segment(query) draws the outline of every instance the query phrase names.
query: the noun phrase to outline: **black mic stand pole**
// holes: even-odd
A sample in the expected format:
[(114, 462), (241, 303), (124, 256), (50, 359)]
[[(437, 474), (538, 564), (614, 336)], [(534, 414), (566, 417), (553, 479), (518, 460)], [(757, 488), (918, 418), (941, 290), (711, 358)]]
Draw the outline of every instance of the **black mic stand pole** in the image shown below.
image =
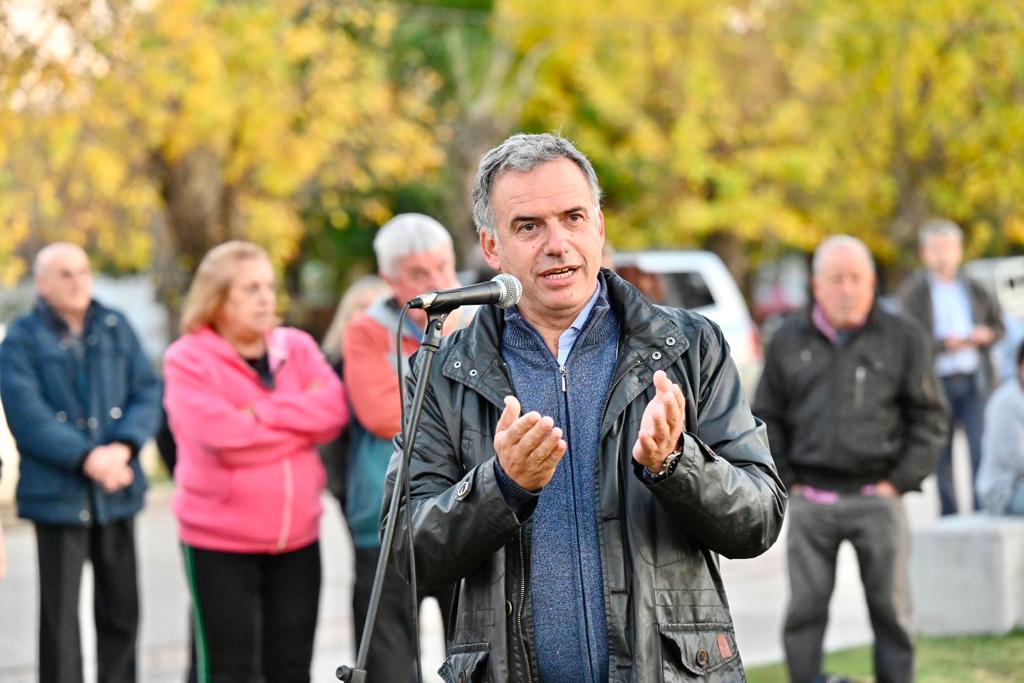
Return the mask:
[[(390, 500), (386, 524), (365, 623), (361, 638), (355, 667), (341, 666), (336, 670), (337, 679), (349, 683), (366, 683), (366, 667), (372, 636), (379, 607), (385, 574), (389, 561), (394, 538), (401, 498), (406, 487), (408, 472), (434, 356), (441, 342), (443, 323), (450, 311), (438, 312), (427, 310), (428, 319), (420, 349), (423, 354), (422, 366), (414, 395), (411, 414), (407, 429), (403, 434), (403, 451)], [(409, 552), (413, 553), (414, 549), (410, 547)], [(414, 626), (418, 634), (418, 625)], [(409, 515), (411, 525), (411, 509)]]

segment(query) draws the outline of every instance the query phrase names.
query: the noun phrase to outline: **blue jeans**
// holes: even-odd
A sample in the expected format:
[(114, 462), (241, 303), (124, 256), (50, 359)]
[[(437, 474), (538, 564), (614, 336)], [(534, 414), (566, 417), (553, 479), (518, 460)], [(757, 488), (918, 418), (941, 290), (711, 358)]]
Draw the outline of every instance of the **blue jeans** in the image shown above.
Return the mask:
[[(952, 442), (957, 425), (962, 426), (966, 434), (969, 448), (971, 467), (972, 491), (976, 490), (974, 484), (980, 464), (985, 398), (979, 393), (974, 377), (966, 374), (941, 378), (950, 405), (951, 413), (949, 434), (936, 471), (942, 515), (956, 514), (958, 510), (953, 475)], [(974, 510), (980, 510), (979, 500), (974, 496)]]

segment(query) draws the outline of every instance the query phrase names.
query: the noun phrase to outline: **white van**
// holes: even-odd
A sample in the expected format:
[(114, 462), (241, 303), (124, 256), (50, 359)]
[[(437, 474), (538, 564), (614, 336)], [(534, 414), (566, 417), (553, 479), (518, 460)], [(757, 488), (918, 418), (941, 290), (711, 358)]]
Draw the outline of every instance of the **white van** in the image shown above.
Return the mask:
[(763, 363), (763, 357), (758, 329), (751, 317), (747, 306), (739, 287), (721, 259), (713, 252), (696, 250), (652, 250), (632, 252), (616, 252), (615, 257), (616, 271), (643, 291), (652, 301), (663, 305), (688, 309), (706, 316), (720, 326), (730, 347), (732, 357), (737, 366), (742, 384), (749, 396), (754, 389)]

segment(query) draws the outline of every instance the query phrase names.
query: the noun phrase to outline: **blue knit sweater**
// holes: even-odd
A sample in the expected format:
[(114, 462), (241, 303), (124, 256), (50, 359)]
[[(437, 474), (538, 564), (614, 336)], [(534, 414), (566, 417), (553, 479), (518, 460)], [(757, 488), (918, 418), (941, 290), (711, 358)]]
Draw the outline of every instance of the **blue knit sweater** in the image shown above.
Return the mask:
[[(606, 297), (606, 288), (602, 279), (598, 299), (567, 359), (564, 373), (538, 333), (515, 311), (508, 312), (502, 338), (502, 354), (523, 409), (551, 416), (567, 437), (568, 450), (548, 485), (541, 492), (532, 516), (531, 595), (537, 659), (541, 681), (606, 681), (608, 676), (608, 650), (602, 569), (595, 502), (597, 498), (597, 467), (602, 411), (616, 362), (619, 326)], [(499, 483), (509, 502), (517, 508), (527, 494), (498, 467)]]

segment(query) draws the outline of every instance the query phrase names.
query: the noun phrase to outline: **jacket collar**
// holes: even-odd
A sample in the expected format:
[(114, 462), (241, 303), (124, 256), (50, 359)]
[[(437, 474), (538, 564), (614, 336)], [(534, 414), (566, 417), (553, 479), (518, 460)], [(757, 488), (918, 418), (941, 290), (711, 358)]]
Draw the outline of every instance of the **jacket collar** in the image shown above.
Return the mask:
[[(224, 361), (241, 367), (255, 374), (255, 370), (251, 367), (228, 341), (209, 327), (204, 327), (193, 333), (194, 341), (213, 355)], [(289, 354), (285, 338), (287, 328), (277, 327), (267, 333), (265, 337), (269, 366), (274, 375), (286, 362)]]
[[(62, 317), (41, 297), (37, 297), (35, 305), (35, 312), (45, 326), (58, 336), (63, 337), (70, 334), (69, 327)], [(92, 322), (99, 313), (100, 305), (92, 299), (86, 312), (83, 325), (83, 333), (90, 328)]]
[[(630, 284), (611, 271), (602, 268), (600, 275), (607, 286), (608, 301), (620, 324), (619, 357), (613, 377), (613, 392), (608, 413), (613, 414), (612, 404), (627, 403), (648, 386), (655, 370), (669, 368), (688, 348), (690, 343), (680, 323), (661, 308), (652, 304)], [(465, 385), (480, 394), (499, 409), (503, 407), (503, 397), (513, 392), (499, 351), (505, 319), (504, 311), (494, 306), (482, 306), (469, 326), (448, 338), (438, 359), (445, 377)]]

